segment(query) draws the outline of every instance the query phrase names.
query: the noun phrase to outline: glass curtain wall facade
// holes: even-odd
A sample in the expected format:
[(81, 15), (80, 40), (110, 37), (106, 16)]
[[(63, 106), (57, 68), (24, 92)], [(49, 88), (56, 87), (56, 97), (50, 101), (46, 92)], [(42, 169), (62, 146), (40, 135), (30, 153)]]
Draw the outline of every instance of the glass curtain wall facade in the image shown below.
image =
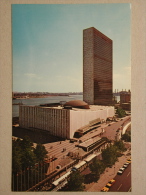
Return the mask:
[(93, 27), (83, 30), (83, 100), (89, 104), (102, 105), (110, 105), (112, 102), (112, 82), (113, 84), (112, 75), (112, 63), (113, 65), (112, 58), (112, 40)]

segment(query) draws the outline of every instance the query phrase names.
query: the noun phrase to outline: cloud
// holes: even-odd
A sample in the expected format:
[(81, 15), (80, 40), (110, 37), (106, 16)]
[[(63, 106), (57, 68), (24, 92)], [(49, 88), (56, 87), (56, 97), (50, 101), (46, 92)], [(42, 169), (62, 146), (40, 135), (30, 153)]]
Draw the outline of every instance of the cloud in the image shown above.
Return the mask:
[(33, 79), (31, 78), (37, 79), (41, 79), (41, 77), (36, 74), (32, 73), (26, 73), (23, 75), (28, 76), (26, 77)]

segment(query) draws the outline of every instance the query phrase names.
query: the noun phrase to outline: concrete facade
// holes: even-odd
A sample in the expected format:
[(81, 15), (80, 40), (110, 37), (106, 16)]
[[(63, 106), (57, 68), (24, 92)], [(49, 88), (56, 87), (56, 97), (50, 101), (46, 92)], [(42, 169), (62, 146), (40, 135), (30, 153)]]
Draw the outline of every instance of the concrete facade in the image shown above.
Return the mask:
[(91, 121), (98, 118), (106, 120), (107, 117), (113, 117), (114, 115), (114, 107), (100, 106), (90, 106), (90, 109), (77, 109), (79, 108), (65, 109), (61, 106), (55, 107), (47, 107), (31, 106), (27, 106), (21, 105), (19, 111), (19, 123), (20, 127), (28, 129), (40, 129), (44, 130), (49, 131), (49, 133), (55, 136), (57, 136), (68, 139), (73, 138), (75, 131), (81, 127), (88, 124)]
[(69, 138), (70, 137), (69, 126), (70, 126), (69, 122), (69, 110), (63, 109), (57, 109), (45, 107), (33, 106), (20, 106), (19, 111), (19, 126), (28, 129), (35, 129), (33, 128), (45, 130), (49, 131), (52, 135), (61, 137), (65, 138)]
[(83, 30), (83, 100), (89, 104), (96, 105), (110, 105), (112, 101), (112, 48), (112, 40), (110, 39), (95, 28), (92, 27), (87, 29)]

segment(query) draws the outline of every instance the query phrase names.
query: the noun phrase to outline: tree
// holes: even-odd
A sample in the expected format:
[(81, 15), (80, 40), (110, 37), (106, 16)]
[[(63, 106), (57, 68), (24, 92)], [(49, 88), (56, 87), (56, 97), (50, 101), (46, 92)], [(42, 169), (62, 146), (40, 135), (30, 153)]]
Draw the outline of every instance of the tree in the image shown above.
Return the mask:
[(123, 141), (119, 140), (121, 141), (115, 141), (114, 144), (117, 148), (117, 150), (119, 150), (121, 152), (125, 151), (126, 149), (124, 144)]
[(22, 169), (29, 168), (27, 167), (34, 166), (36, 159), (35, 155), (33, 151), (33, 144), (30, 140), (29, 137), (25, 136), (23, 140), (21, 140), (20, 145), (22, 153), (21, 157), (22, 165)]
[(95, 177), (98, 178), (99, 178), (100, 174), (102, 174), (104, 172), (105, 168), (105, 166), (103, 162), (95, 158), (93, 161), (93, 163), (89, 165), (90, 171), (91, 169), (92, 175), (93, 173)]
[(80, 173), (79, 171), (76, 171), (72, 172), (69, 179), (68, 180), (68, 191), (83, 191), (85, 187), (83, 184), (84, 180), (84, 178)]
[[(17, 190), (17, 191), (20, 190), (24, 191), (33, 185), (33, 181), (37, 182), (35, 184), (40, 181), (44, 178), (45, 174), (44, 172), (47, 171), (47, 168), (44, 163), (40, 163), (41, 162), (43, 161), (47, 153), (48, 152), (44, 149), (46, 148), (40, 144), (39, 143), (35, 149), (34, 150), (33, 144), (30, 140), (29, 137), (25, 137), (23, 140), (18, 139), (12, 140), (12, 187), (14, 191)], [(36, 164), (37, 161), (39, 164), (38, 163)], [(36, 179), (37, 177), (37, 181)]]
[(117, 108), (116, 113), (117, 115), (118, 113), (119, 118), (121, 118), (125, 116), (126, 116), (126, 112), (122, 109), (121, 108)]
[(107, 166), (112, 166), (117, 160), (117, 147), (113, 145), (108, 146), (105, 150), (102, 151), (102, 155), (103, 161), (106, 165)]
[(34, 149), (34, 153), (36, 157), (36, 161), (39, 162), (45, 161), (44, 160), (44, 158), (47, 157), (47, 153), (48, 153), (44, 146), (41, 144), (37, 144), (36, 148)]
[(126, 133), (122, 135), (122, 140), (126, 141), (127, 142), (131, 142), (131, 132), (130, 131), (126, 131)]
[(21, 162), (22, 153), (21, 149), (19, 145), (19, 141), (21, 140), (17, 139), (19, 140), (14, 140), (13, 138), (12, 143), (12, 172), (15, 173), (19, 172), (21, 170), (22, 166), (22, 160)]

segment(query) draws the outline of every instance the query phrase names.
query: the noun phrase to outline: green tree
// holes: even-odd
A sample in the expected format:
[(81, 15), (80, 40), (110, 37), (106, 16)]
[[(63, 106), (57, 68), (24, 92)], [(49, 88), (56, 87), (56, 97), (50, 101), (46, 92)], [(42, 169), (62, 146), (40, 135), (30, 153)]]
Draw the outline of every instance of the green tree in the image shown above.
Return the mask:
[(29, 168), (27, 167), (34, 166), (36, 159), (35, 155), (33, 151), (34, 150), (33, 145), (34, 144), (30, 141), (29, 137), (26, 136), (20, 143), (20, 145), (22, 153), (21, 157), (22, 165), (22, 169)]
[(117, 115), (118, 113), (119, 118), (121, 118), (125, 116), (126, 116), (126, 112), (122, 109), (121, 108), (117, 108), (116, 113)]
[(98, 178), (99, 178), (100, 174), (102, 174), (104, 172), (105, 168), (105, 164), (101, 161), (95, 158), (93, 161), (93, 163), (89, 165), (90, 171), (91, 169), (92, 175), (93, 173), (95, 177)]
[(37, 144), (36, 148), (34, 149), (34, 153), (36, 157), (36, 161), (39, 162), (45, 161), (44, 160), (46, 156), (47, 158), (47, 153), (48, 153), (44, 146), (41, 144)]
[(126, 131), (126, 133), (122, 135), (122, 140), (126, 141), (127, 142), (131, 142), (131, 132), (130, 131)]
[(112, 166), (117, 160), (117, 147), (113, 145), (108, 146), (105, 150), (102, 151), (102, 155), (103, 161), (106, 165), (107, 166)]
[(114, 144), (117, 148), (118, 151), (122, 152), (126, 150), (125, 146), (122, 140), (118, 141), (115, 141)]
[(12, 143), (12, 172), (15, 173), (19, 172), (22, 168), (22, 160), (21, 162), (22, 153), (21, 149), (19, 145), (20, 140), (14, 140), (13, 138)]
[(46, 172), (48, 167), (43, 163), (34, 164), (37, 162), (43, 161), (45, 157), (47, 152), (45, 149), (45, 147), (40, 144), (39, 143), (35, 149), (34, 150), (33, 144), (30, 140), (29, 137), (25, 137), (23, 140), (18, 139), (12, 140), (12, 188), (14, 191), (16, 190), (20, 191), (19, 190), (25, 191), (31, 187), (33, 185), (35, 180), (35, 184), (45, 178), (45, 173)]
[(85, 187), (83, 183), (84, 183), (84, 178), (80, 173), (79, 171), (74, 171), (76, 172), (72, 172), (69, 179), (68, 180), (68, 191), (83, 191)]

